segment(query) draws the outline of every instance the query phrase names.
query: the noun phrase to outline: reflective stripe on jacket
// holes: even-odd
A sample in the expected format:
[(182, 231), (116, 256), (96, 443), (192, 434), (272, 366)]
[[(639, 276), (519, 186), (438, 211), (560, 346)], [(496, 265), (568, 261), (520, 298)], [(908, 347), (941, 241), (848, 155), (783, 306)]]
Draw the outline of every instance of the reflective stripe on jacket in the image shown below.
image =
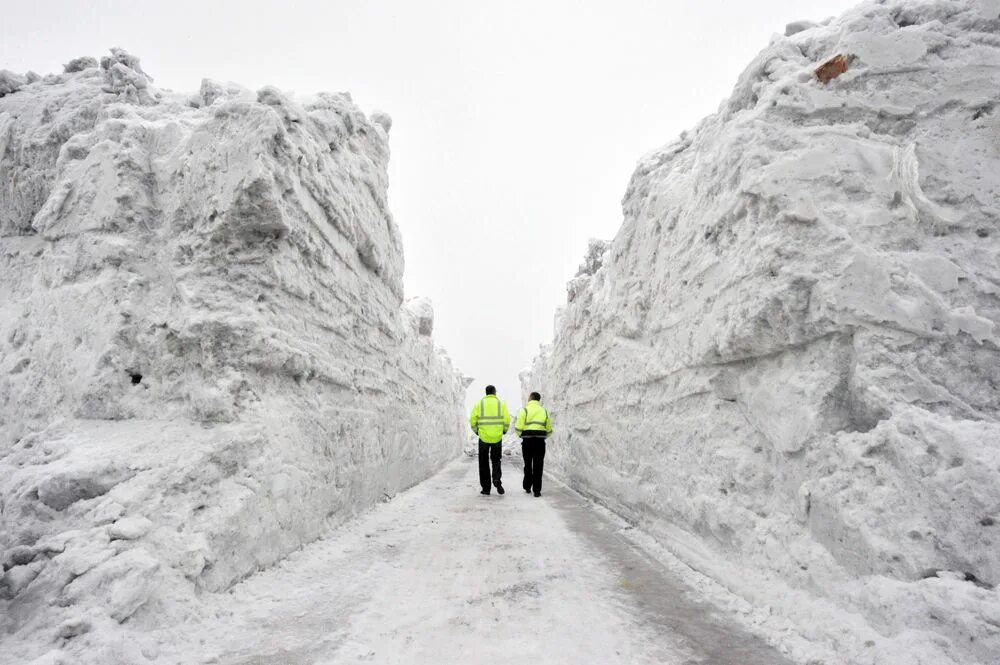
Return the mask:
[(510, 416), (507, 405), (494, 395), (487, 395), (474, 406), (470, 414), (469, 422), (472, 429), (484, 443), (498, 443), (502, 440), (503, 434), (507, 432), (510, 422)]
[(526, 406), (519, 410), (515, 425), (515, 429), (518, 434), (527, 431), (544, 432), (548, 434), (552, 432), (553, 428), (551, 419), (546, 409), (536, 400), (531, 400)]

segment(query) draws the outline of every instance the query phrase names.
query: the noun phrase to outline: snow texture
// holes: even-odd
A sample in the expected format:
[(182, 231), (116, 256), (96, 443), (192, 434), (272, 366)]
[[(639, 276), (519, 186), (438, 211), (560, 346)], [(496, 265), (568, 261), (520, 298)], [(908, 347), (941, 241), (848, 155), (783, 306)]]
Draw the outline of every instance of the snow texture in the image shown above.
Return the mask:
[[(930, 1), (867, 3), (824, 25), (797, 22), (771, 43), (742, 74), (730, 99), (695, 129), (641, 160), (624, 197), (624, 223), (609, 247), (594, 242), (557, 318), (555, 340), (522, 376), (523, 389), (541, 391), (557, 425), (546, 467), (649, 531), (677, 555), (746, 597), (796, 621), (805, 636), (834, 647), (847, 663), (996, 663), (1000, 648), (1000, 336), (1000, 2)], [(824, 86), (815, 69), (840, 53), (848, 56), (849, 68)]]
[(75, 73), (90, 68), (95, 68), (99, 66), (97, 59), (89, 56), (85, 56), (83, 57), (75, 58), (65, 65), (64, 66), (64, 73)]
[(361, 663), (420, 665), (492, 665), (511, 662), (535, 662), (547, 665), (790, 665), (791, 661), (734, 622), (732, 615), (700, 600), (705, 594), (704, 581), (680, 563), (668, 570), (624, 535), (634, 533), (625, 523), (555, 483), (547, 484), (543, 500), (516, 491), (490, 497), (479, 496), (477, 463), (469, 458), (455, 460), (436, 476), (342, 526), (274, 567), (237, 584), (228, 594), (208, 599), (215, 611), (211, 618), (158, 631), (159, 657), (166, 663), (215, 663), (219, 665), (335, 665)]
[(255, 92), (206, 81), (195, 98), (157, 90), (134, 56), (116, 48), (100, 62), (81, 57), (45, 79), (3, 76), (0, 104), (0, 491), (0, 633), (5, 637), (0, 662), (145, 662), (142, 630), (199, 614), (203, 594), (225, 590), (251, 573), (271, 566), (327, 528), (425, 478), (460, 453), (466, 430), (461, 406), (466, 382), (432, 341), (433, 311), (426, 299), (403, 303), (401, 237), (387, 207), (388, 116), (371, 123), (345, 94), (323, 94), (303, 107), (271, 87)]
[(5, 69), (0, 70), (0, 97), (10, 94), (17, 91), (27, 84), (27, 77), (15, 74), (15, 73)]

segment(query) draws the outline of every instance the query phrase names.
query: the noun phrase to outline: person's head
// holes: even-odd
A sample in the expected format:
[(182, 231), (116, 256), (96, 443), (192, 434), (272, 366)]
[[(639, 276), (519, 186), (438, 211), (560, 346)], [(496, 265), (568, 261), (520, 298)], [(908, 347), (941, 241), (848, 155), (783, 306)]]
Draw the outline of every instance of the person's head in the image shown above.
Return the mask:
[(529, 401), (540, 401), (541, 399), (541, 395), (537, 392), (531, 392), (529, 396)]
[(496, 390), (495, 386), (491, 385), (487, 385), (485, 389), (485, 394), (488, 395), (494, 395), (496, 394)]

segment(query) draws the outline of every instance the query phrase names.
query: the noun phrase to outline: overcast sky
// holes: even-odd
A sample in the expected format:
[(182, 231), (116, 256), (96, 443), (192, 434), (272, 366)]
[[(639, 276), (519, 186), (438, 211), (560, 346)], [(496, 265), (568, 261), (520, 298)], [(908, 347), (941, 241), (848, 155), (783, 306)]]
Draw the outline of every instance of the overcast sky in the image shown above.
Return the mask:
[(46, 0), (4, 1), (0, 14), (0, 69), (54, 73), (72, 57), (103, 54), (114, 45), (137, 54), (158, 87), (195, 92), (204, 76), (256, 88), (268, 84), (297, 93), (347, 90), (364, 110), (386, 110), (394, 119), (391, 135), (390, 201), (405, 244), (407, 294), (431, 296), (436, 310), (435, 338), (465, 373), (475, 378), (470, 399), (491, 381), (513, 408), (521, 403), (517, 374), (551, 338), (554, 310), (565, 301), (565, 283), (574, 276), (590, 237), (612, 238), (622, 221), (620, 201), (636, 161), (716, 109), (751, 58), (793, 19), (823, 19), (856, 4), (853, 0), (762, 0), (758, 2), (619, 0), (585, 2), (504, 0), (267, 2)]

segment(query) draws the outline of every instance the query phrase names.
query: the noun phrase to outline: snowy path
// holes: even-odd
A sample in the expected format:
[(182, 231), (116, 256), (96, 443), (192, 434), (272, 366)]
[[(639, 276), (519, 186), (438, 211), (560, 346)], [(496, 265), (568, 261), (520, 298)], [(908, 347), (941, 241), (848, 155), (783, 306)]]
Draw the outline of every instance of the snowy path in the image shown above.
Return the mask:
[(293, 556), (278, 568), (255, 576), (219, 599), (219, 621), (191, 627), (177, 656), (187, 662), (212, 662), (227, 665), (281, 665), (349, 663), (503, 663), (512, 660), (540, 663), (782, 665), (790, 661), (703, 604), (689, 598), (681, 581), (621, 537), (618, 525), (577, 496), (549, 480), (540, 500), (520, 490), (520, 458), (504, 458), (507, 495), (479, 496), (476, 464), (470, 459), (457, 460), (440, 473)]

